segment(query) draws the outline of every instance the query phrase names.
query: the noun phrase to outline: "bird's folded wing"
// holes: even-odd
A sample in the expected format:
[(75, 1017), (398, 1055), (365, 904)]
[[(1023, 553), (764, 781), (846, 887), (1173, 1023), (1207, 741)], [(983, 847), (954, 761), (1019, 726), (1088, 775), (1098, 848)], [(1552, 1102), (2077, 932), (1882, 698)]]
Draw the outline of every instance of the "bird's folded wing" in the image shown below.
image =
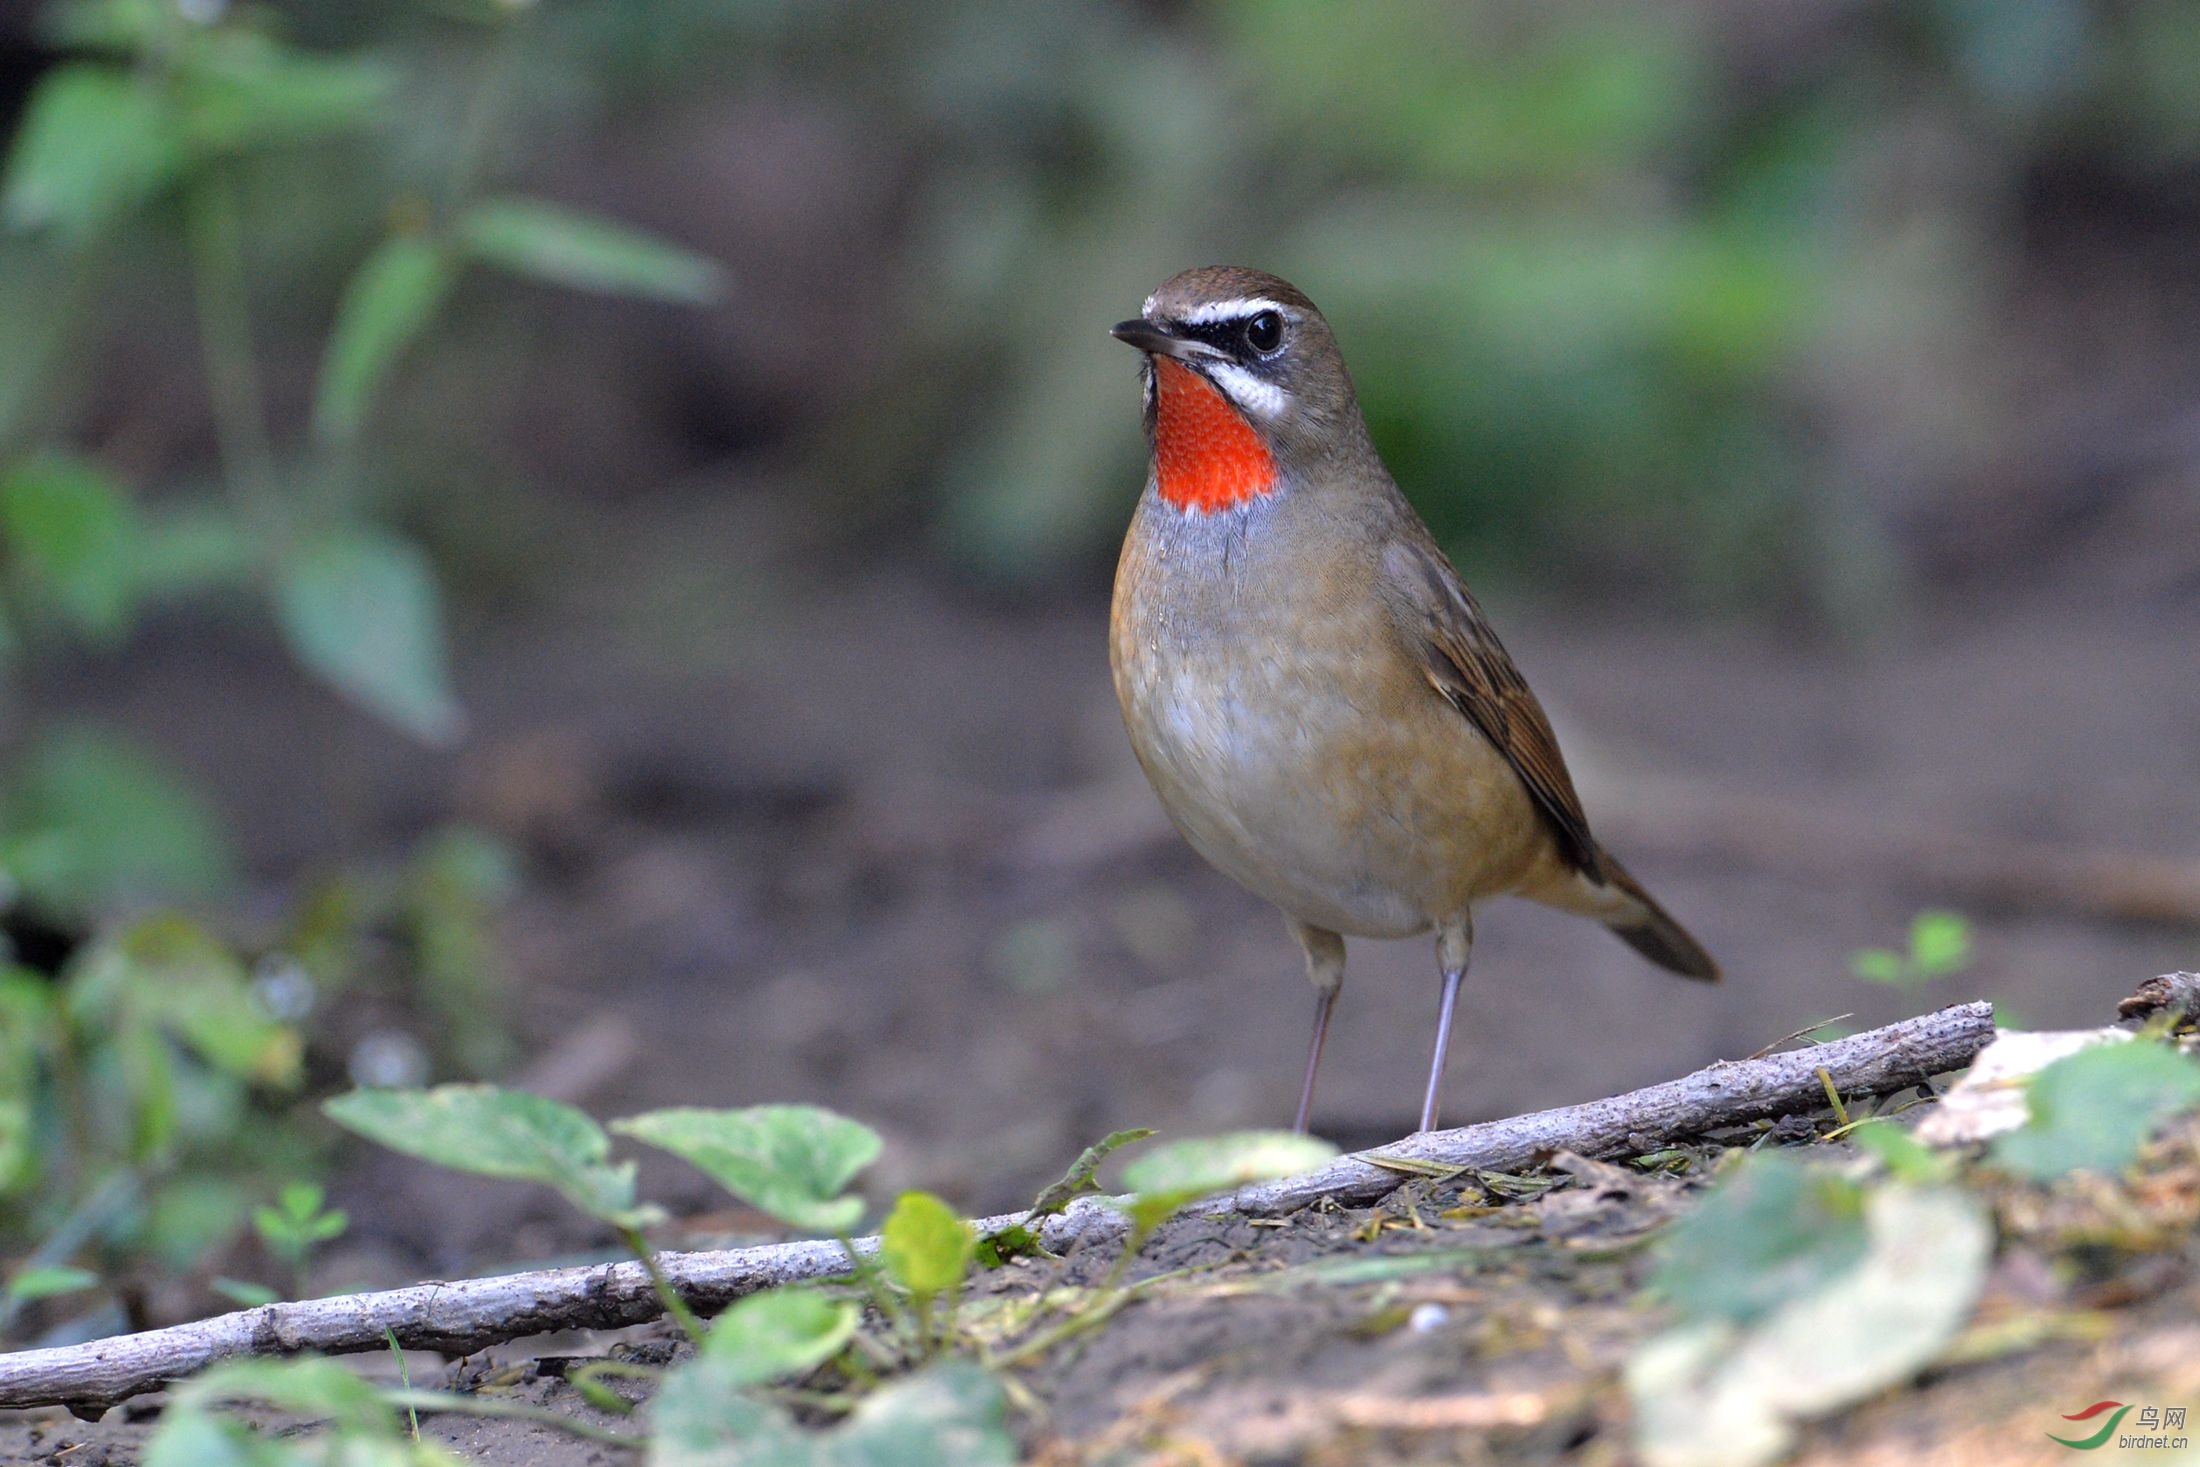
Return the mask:
[(1450, 563), (1435, 546), (1406, 540), (1392, 544), (1384, 556), (1383, 572), (1400, 630), (1434, 690), (1471, 721), (1509, 761), (1550, 823), (1566, 861), (1595, 881), (1604, 881), (1604, 856), (1589, 830), (1581, 804), (1546, 715)]

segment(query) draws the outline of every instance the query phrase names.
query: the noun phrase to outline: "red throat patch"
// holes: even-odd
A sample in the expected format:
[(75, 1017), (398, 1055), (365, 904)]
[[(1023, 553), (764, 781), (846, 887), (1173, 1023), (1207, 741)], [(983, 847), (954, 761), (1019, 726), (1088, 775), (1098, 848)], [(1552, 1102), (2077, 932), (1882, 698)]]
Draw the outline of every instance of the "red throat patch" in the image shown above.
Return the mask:
[(1199, 374), (1168, 357), (1153, 358), (1156, 381), (1154, 452), (1157, 489), (1161, 497), (1179, 510), (1205, 513), (1231, 508), (1274, 490), (1277, 478), (1276, 461), (1257, 432), (1217, 388)]

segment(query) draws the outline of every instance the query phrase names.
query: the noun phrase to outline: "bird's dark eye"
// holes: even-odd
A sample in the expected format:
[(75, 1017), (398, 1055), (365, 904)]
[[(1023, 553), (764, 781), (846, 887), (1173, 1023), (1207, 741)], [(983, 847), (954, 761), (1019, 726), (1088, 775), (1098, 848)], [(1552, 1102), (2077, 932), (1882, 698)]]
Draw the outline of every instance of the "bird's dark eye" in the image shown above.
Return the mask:
[(1248, 346), (1261, 355), (1266, 355), (1276, 350), (1281, 344), (1284, 322), (1279, 312), (1265, 309), (1249, 318), (1244, 326), (1244, 338)]

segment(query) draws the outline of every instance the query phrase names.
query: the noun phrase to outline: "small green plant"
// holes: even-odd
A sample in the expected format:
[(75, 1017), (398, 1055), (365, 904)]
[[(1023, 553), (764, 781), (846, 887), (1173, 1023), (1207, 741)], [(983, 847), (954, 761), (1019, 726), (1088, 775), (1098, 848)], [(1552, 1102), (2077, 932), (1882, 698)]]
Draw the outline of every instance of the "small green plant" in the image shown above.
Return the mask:
[(1308, 1135), (1260, 1130), (1208, 1138), (1189, 1138), (1157, 1147), (1126, 1168), (1123, 1181), (1134, 1190), (1124, 1205), (1133, 1226), (1110, 1278), (1119, 1278), (1133, 1257), (1159, 1224), (1191, 1202), (1231, 1189), (1311, 1169), (1337, 1154), (1334, 1145)]
[[(559, 1102), (487, 1085), (453, 1085), (426, 1091), (358, 1091), (329, 1100), (324, 1109), (342, 1125), (409, 1155), (478, 1174), (541, 1182), (618, 1232), (648, 1272), (661, 1302), (697, 1347), (694, 1358), (664, 1375), (658, 1389), (653, 1462), (713, 1461), (737, 1445), (792, 1462), (820, 1461), (859, 1442), (898, 1461), (1009, 1462), (1014, 1450), (1000, 1424), (1005, 1398), (991, 1376), (952, 1366), (879, 1389), (837, 1431), (822, 1438), (799, 1432), (783, 1408), (748, 1394), (750, 1388), (811, 1372), (859, 1347), (855, 1306), (802, 1287), (749, 1295), (706, 1326), (669, 1282), (642, 1232), (664, 1213), (635, 1199), (633, 1162), (609, 1162), (610, 1134), (584, 1113)], [(924, 1358), (937, 1353), (976, 1244), (967, 1225), (929, 1194), (907, 1193), (889, 1218), (883, 1273), (847, 1239), (863, 1205), (845, 1189), (881, 1148), (875, 1131), (814, 1106), (761, 1106), (742, 1110), (674, 1109), (627, 1118), (610, 1129), (679, 1155), (744, 1201), (800, 1229), (836, 1235), (902, 1347), (882, 1357)], [(591, 1370), (576, 1385), (602, 1405), (618, 1399)], [(869, 1379), (871, 1367), (851, 1361), (845, 1380)], [(935, 1320), (933, 1305), (944, 1295), (950, 1307)]]
[[(305, 1055), (335, 1029), (333, 997), (371, 986), (424, 1010), (420, 1027), (440, 1040), (431, 1062), (460, 1069), (510, 1042), (499, 1017), (490, 931), (510, 884), (508, 859), (494, 843), (461, 829), (430, 835), (412, 859), (392, 872), (339, 872), (296, 905), (255, 958), (203, 921), (158, 909), (82, 942), (49, 974), (0, 961), (0, 1252), (43, 1265), (80, 1267), (119, 1284), (150, 1266), (181, 1274), (202, 1269), (254, 1223), (254, 1204), (276, 1199), (257, 1223), (264, 1243), (289, 1276), (275, 1289), (265, 1283), (215, 1278), (213, 1288), (243, 1303), (260, 1303), (303, 1287), (295, 1244), (326, 1240), (291, 1234), (337, 1226), (326, 1213), (273, 1222), (299, 1195), (285, 1185), (321, 1173), (327, 1138), (304, 1104)], [(118, 810), (111, 835), (85, 840), (98, 824), (9, 826), (24, 872), (119, 870), (111, 856), (129, 849), (128, 825)], [(56, 771), (47, 788), (106, 789), (99, 768)], [(463, 1006), (442, 991), (441, 976), (460, 964), (471, 968)], [(32, 1300), (0, 1300), (2, 1332)], [(104, 740), (88, 737), (80, 754), (93, 766), (105, 759)]]
[[(904, 1192), (886, 1215), (875, 1252), (849, 1237), (865, 1208), (848, 1189), (881, 1148), (874, 1130), (816, 1106), (770, 1105), (731, 1110), (676, 1108), (625, 1118), (604, 1127), (573, 1106), (488, 1085), (447, 1085), (424, 1091), (363, 1090), (332, 1098), (323, 1109), (340, 1124), (396, 1150), (463, 1171), (546, 1184), (619, 1234), (647, 1271), (662, 1304), (695, 1345), (694, 1356), (665, 1372), (602, 1362), (573, 1373), (575, 1388), (608, 1411), (630, 1409), (605, 1380), (616, 1373), (657, 1377), (651, 1462), (685, 1464), (750, 1458), (800, 1464), (874, 1459), (917, 1464), (1008, 1463), (1015, 1450), (1003, 1424), (1007, 1395), (996, 1372), (1035, 1357), (1107, 1318), (1135, 1295), (1119, 1277), (1155, 1225), (1190, 1200), (1317, 1163), (1334, 1153), (1326, 1143), (1263, 1133), (1165, 1147), (1125, 1175), (1139, 1193), (1120, 1202), (1132, 1221), (1124, 1251), (1107, 1283), (1049, 1319), (1024, 1319), (1023, 1338), (996, 1350), (965, 1334), (957, 1307), (974, 1268), (1038, 1247), (1038, 1225), (1095, 1185), (1094, 1172), (1111, 1151), (1151, 1133), (1120, 1131), (1085, 1152), (1062, 1179), (1041, 1193), (1020, 1229), (983, 1239), (942, 1200), (928, 1192)], [(609, 1160), (614, 1132), (680, 1156), (741, 1200), (799, 1230), (837, 1237), (850, 1265), (846, 1280), (876, 1311), (868, 1329), (857, 1304), (825, 1287), (791, 1286), (750, 1294), (706, 1325), (672, 1286), (643, 1232), (664, 1214), (635, 1196), (634, 1163)], [(793, 1400), (847, 1412), (842, 1425), (823, 1433), (798, 1429), (786, 1405)], [(812, 1389), (790, 1394), (788, 1382), (813, 1381)]]
[[(57, 977), (0, 965), (0, 1245), (45, 1267), (71, 1265), (111, 1279), (147, 1263), (183, 1272), (237, 1235), (255, 1195), (266, 1196), (276, 1176), (313, 1170), (313, 1142), (286, 1123), (281, 1111), (300, 1086), (304, 1036), (258, 1003), (250, 973), (233, 951), (202, 925), (176, 913), (157, 913), (94, 940), (73, 954)], [(18, 1295), (6, 1304), (7, 1320), (26, 1300)]]
[[(640, 1439), (517, 1402), (403, 1386), (395, 1390), (375, 1387), (338, 1362), (311, 1356), (284, 1360), (247, 1360), (224, 1363), (176, 1387), (146, 1448), (144, 1467), (329, 1467), (333, 1464), (364, 1464), (368, 1467), (460, 1467), (462, 1459), (418, 1435), (418, 1412), (436, 1412), (526, 1420), (609, 1445), (635, 1447)], [(223, 1408), (248, 1401), (317, 1420), (321, 1429), (312, 1437), (262, 1433)]]
[[(268, 179), (316, 155), (340, 175), (358, 143), (402, 118), (406, 80), (380, 47), (324, 54), (289, 43), (270, 8), (144, 0), (52, 0), (40, 25), (55, 60), (31, 89), (0, 163), (0, 241), (9, 271), (58, 288), (7, 289), (0, 303), (0, 356), (12, 370), (0, 384), (0, 694), (29, 660), (122, 643), (143, 613), (179, 601), (260, 608), (300, 667), (382, 721), (431, 743), (454, 739), (464, 723), (448, 674), (441, 589), (425, 549), (398, 529), (372, 440), (377, 408), (409, 358), (417, 355), (469, 272), (490, 270), (556, 286), (693, 304), (715, 299), (723, 284), (716, 264), (630, 229), (553, 203), (485, 191), (482, 166), (505, 94), (501, 79), (534, 7), (520, 3), (456, 7), (481, 33), (487, 65), (463, 127), (449, 128), (441, 179), (391, 178), (380, 233), (331, 300), (266, 309), (261, 238), (295, 222)], [(69, 929), (87, 927), (123, 900), (196, 898), (223, 887), (235, 870), (221, 822), (183, 780), (114, 734), (41, 720), (34, 708), (0, 778), (0, 909), (21, 905)], [(113, 327), (96, 315), (109, 278), (173, 256), (186, 261), (218, 468), (211, 494), (198, 474), (146, 503), (108, 467), (53, 437), (74, 382), (64, 347), (104, 339)], [(259, 346), (265, 313), (328, 318), (308, 421), (296, 435), (278, 434)], [(360, 248), (353, 234), (320, 252)]]
[[(882, 1225), (879, 1250), (887, 1276), (913, 1301), (912, 1333), (920, 1355), (936, 1354), (951, 1336), (957, 1299), (976, 1254), (976, 1237), (969, 1225), (935, 1195), (919, 1191), (903, 1192)], [(945, 1307), (935, 1323), (934, 1304), (944, 1299)]]
[(0, 1307), (10, 1319), (23, 1306), (42, 1299), (70, 1294), (96, 1287), (99, 1282), (97, 1275), (87, 1270), (66, 1265), (31, 1265), (17, 1271), (0, 1291)]
[(263, 1246), (289, 1271), (293, 1297), (304, 1297), (308, 1292), (308, 1263), (317, 1246), (340, 1237), (350, 1225), (345, 1210), (324, 1208), (325, 1192), (319, 1183), (300, 1181), (283, 1186), (274, 1205), (262, 1205), (253, 1210), (253, 1226)]
[(1906, 950), (1866, 947), (1851, 956), (1851, 970), (1859, 979), (1911, 989), (1967, 970), (1974, 961), (1971, 926), (1963, 914), (1943, 910), (1920, 911), (1911, 921)]

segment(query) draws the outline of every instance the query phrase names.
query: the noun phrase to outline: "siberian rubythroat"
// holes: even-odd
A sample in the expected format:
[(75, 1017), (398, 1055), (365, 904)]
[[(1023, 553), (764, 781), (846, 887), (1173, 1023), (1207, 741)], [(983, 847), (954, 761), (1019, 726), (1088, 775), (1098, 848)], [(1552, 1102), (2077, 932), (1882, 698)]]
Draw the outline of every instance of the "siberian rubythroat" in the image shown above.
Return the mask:
[(1142, 386), (1153, 468), (1120, 553), (1111, 618), (1111, 658), (1118, 699), (1137, 758), (1178, 830), (1209, 862), (1281, 910), (1303, 953), (1318, 998), (1296, 1124), (1306, 1130), (1324, 1038), (1345, 971), (1344, 936), (1397, 938), (1434, 931), (1442, 990), (1420, 1128), (1434, 1128), (1459, 987), (1469, 962), (1475, 910), (1489, 898), (1512, 893), (1599, 921), (1652, 962), (1691, 979), (1717, 980), (1715, 961), (1594, 838), (1544, 712), (1459, 577), (1376, 454), (1331, 329), (1309, 299), (1282, 279), (1243, 267), (1206, 267), (1175, 275), (1111, 333), (1145, 354)]

